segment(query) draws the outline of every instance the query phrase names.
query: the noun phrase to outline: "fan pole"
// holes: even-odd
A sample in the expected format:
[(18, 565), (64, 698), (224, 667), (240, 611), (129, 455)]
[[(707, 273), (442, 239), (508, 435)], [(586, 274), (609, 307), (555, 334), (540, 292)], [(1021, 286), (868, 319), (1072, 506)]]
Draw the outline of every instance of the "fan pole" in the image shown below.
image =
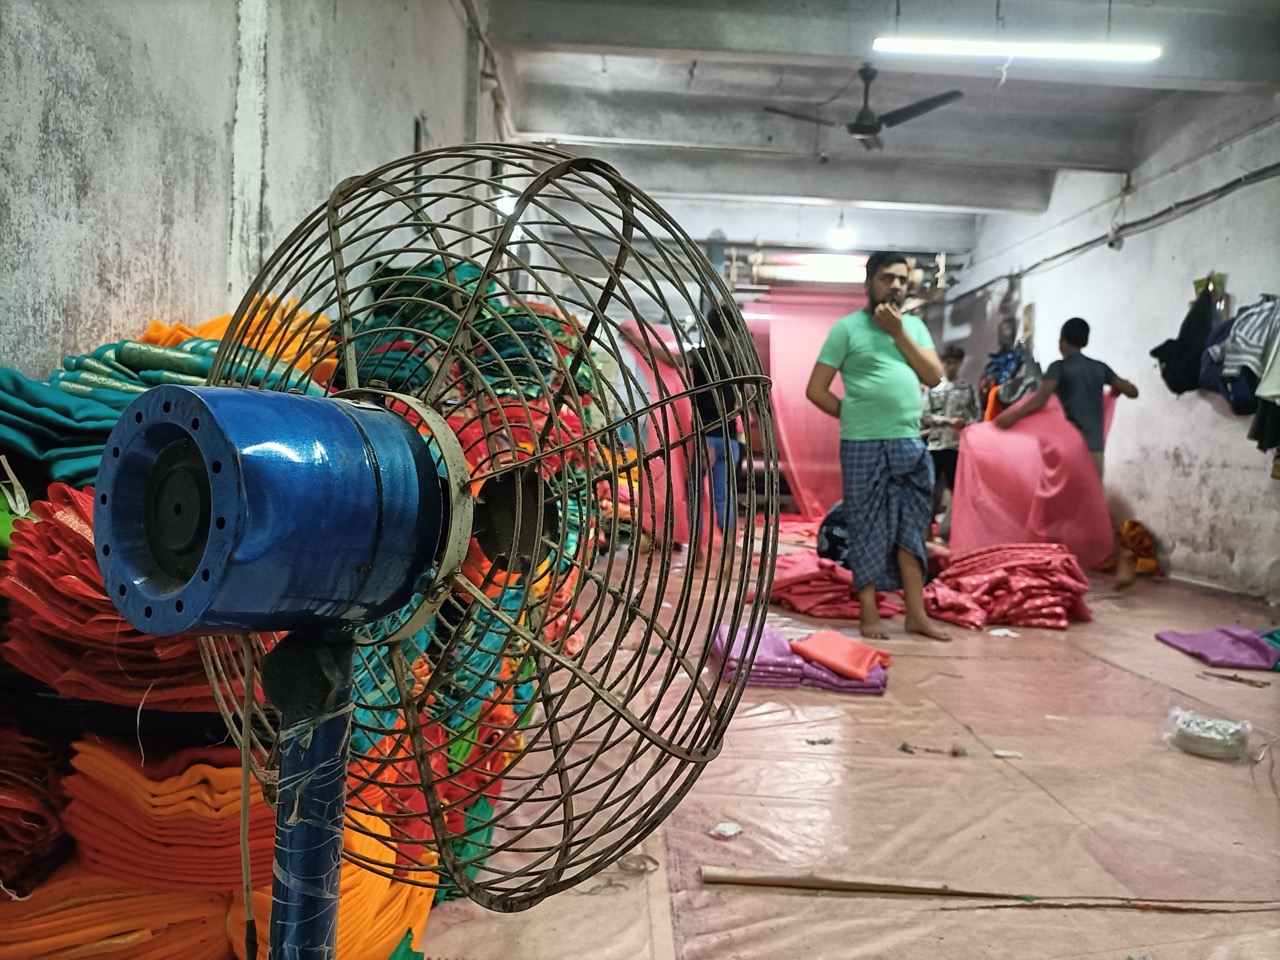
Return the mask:
[(262, 660), (262, 679), (265, 696), (281, 713), (280, 756), (269, 960), (335, 960), (348, 751), (351, 728), (354, 642), (349, 630), (296, 631), (279, 642)]

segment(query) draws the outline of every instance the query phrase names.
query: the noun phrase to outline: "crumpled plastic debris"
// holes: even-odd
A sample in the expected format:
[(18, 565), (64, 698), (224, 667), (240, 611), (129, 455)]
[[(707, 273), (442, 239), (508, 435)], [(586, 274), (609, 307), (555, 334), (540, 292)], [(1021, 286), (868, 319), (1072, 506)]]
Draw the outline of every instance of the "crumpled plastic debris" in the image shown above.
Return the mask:
[(715, 840), (727, 841), (741, 834), (743, 829), (740, 824), (732, 821), (725, 821), (718, 824), (707, 833)]

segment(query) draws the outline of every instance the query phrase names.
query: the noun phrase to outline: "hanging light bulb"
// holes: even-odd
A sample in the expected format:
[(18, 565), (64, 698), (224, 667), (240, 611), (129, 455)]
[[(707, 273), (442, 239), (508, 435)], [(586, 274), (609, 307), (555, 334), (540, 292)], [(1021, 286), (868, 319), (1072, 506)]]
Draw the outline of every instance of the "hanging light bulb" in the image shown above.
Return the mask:
[(836, 250), (847, 250), (852, 247), (855, 239), (855, 233), (852, 227), (846, 225), (844, 213), (842, 210), (839, 215), (837, 224), (827, 232), (826, 240), (829, 247)]

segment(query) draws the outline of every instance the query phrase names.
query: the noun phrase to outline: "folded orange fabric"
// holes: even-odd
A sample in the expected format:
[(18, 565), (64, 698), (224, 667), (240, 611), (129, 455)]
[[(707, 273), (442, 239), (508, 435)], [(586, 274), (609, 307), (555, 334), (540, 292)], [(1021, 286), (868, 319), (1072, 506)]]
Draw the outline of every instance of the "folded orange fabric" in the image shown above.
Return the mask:
[(0, 898), (0, 960), (77, 960), (90, 957), (102, 960), (230, 960), (232, 953), (226, 932), (226, 917), (231, 898), (226, 894), (181, 892), (143, 887), (96, 875), (75, 861), (63, 867), (24, 902)]
[[(82, 862), (94, 871), (121, 880), (183, 889), (229, 891), (241, 884), (239, 841), (240, 791), (239, 753), (230, 748), (182, 750), (163, 760), (143, 766), (134, 749), (96, 738), (74, 743), (73, 774), (64, 779), (63, 788), (70, 800), (62, 819), (68, 833), (76, 839)], [(270, 881), (274, 842), (274, 814), (262, 797), (260, 787), (253, 781), (249, 817), (249, 846), (254, 883)]]
[(890, 652), (881, 650), (832, 630), (824, 630), (811, 635), (801, 640), (791, 641), (791, 649), (804, 659), (823, 665), (841, 676), (864, 681), (877, 664), (888, 668), (893, 660)]
[[(321, 354), (333, 344), (326, 335), (332, 326), (328, 317), (322, 314), (317, 316), (300, 309), (298, 299), (281, 300), (266, 296), (258, 302), (256, 313), (236, 335), (239, 341), (268, 355), (292, 362), (299, 369), (305, 371), (317, 366), (312, 378), (321, 383), (327, 383), (336, 368), (336, 360), (332, 356), (321, 359)], [(189, 339), (222, 340), (226, 338), (233, 316), (229, 314), (210, 319), (192, 328), (180, 322), (169, 325), (152, 320), (139, 341), (164, 347), (175, 346)]]

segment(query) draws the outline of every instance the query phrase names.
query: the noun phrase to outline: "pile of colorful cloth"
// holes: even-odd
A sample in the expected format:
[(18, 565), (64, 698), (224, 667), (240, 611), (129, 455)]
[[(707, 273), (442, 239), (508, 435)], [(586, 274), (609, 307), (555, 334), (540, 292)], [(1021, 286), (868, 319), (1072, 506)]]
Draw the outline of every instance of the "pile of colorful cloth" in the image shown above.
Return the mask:
[(946, 569), (925, 587), (926, 608), (930, 616), (974, 629), (996, 624), (1065, 629), (1070, 621), (1089, 621), (1093, 617), (1083, 598), (1089, 589), (1089, 582), (1074, 554), (1061, 544), (1008, 544), (954, 556)]
[[(867, 695), (883, 695), (887, 685), (887, 668), (892, 660), (890, 654), (833, 631), (822, 631), (802, 640), (792, 641), (775, 628), (763, 627), (747, 679), (748, 684), (777, 687), (809, 686), (839, 692)], [(713, 656), (721, 663), (721, 676), (729, 681), (742, 669), (744, 659), (749, 655), (751, 633), (745, 628), (739, 628), (731, 637), (728, 626), (720, 626), (713, 640)]]
[[(852, 571), (831, 560), (820, 558), (815, 551), (802, 551), (777, 557), (774, 578), (770, 594), (770, 601), (790, 610), (821, 619), (859, 619), (861, 607), (853, 591)], [(898, 598), (885, 593), (877, 593), (877, 606), (881, 617), (890, 617), (903, 612), (904, 607)]]
[(24, 733), (13, 723), (0, 722), (0, 887), (17, 897), (24, 897), (69, 855), (71, 845), (65, 835), (59, 815), (66, 802), (59, 785), (54, 751), (46, 744)]
[(95, 556), (92, 523), (94, 489), (78, 490), (57, 482), (49, 488), (49, 499), (31, 504), (38, 521), (16, 520), (8, 557), (0, 566), (0, 595), (10, 600), (10, 619), (0, 651), (0, 657), (64, 695), (125, 706), (174, 711), (217, 712), (217, 706), (204, 673), (197, 639), (193, 636), (155, 637), (132, 628), (109, 600)]

